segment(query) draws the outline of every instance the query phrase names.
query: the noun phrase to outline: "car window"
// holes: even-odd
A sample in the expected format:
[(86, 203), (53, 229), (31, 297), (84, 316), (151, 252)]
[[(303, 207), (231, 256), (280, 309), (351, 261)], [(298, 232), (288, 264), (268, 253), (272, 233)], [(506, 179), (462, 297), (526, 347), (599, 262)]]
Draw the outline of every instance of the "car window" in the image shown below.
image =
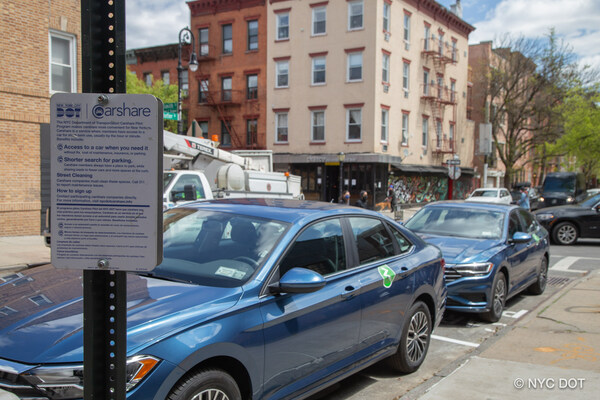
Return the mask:
[(536, 232), (539, 230), (539, 226), (537, 222), (533, 216), (528, 212), (525, 210), (519, 210), (519, 213), (522, 219), (522, 222), (525, 229), (524, 232), (531, 234)]
[(310, 269), (324, 276), (326, 276), (346, 269), (346, 256), (342, 230), (340, 220), (336, 218), (315, 223), (304, 230), (295, 241), (290, 250), (284, 257), (280, 263), (280, 276), (283, 276), (288, 270), (298, 267)]
[(513, 236), (516, 232), (523, 232), (525, 231), (523, 227), (522, 226), (521, 221), (516, 210), (510, 213), (508, 232), (509, 238), (512, 238)]
[(502, 197), (506, 197), (510, 196), (510, 193), (506, 190), (504, 190), (500, 193), (502, 193)]
[(494, 190), (481, 190), (473, 192), (472, 197), (497, 197), (498, 195), (498, 191)]
[(396, 241), (401, 254), (408, 252), (411, 249), (412, 245), (404, 236), (399, 231), (399, 230), (392, 226), (390, 226), (390, 229), (394, 238)]
[(433, 207), (425, 207), (406, 223), (405, 227), (415, 232), (444, 236), (451, 236), (482, 239), (498, 239), (502, 237), (502, 229), (504, 222), (504, 214), (500, 212), (481, 209), (474, 209), (463, 207), (448, 207), (437, 206)]
[(171, 191), (173, 195), (173, 200), (180, 200), (184, 198), (185, 188), (188, 185), (193, 185), (194, 189), (196, 192), (196, 199), (204, 199), (205, 197), (203, 186), (199, 177), (195, 175), (182, 175), (178, 180)]
[(395, 255), (394, 246), (391, 238), (383, 223), (379, 220), (374, 218), (352, 217), (349, 220), (354, 236), (358, 252), (360, 265), (390, 257)]

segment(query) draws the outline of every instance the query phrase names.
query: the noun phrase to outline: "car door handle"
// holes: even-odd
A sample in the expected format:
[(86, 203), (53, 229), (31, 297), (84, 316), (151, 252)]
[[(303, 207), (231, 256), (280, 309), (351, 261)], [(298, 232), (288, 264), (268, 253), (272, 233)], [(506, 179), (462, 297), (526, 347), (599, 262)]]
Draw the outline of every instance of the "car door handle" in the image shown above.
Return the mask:
[(357, 295), (357, 291), (355, 287), (351, 286), (346, 286), (348, 287), (345, 287), (344, 291), (341, 295), (341, 298), (344, 300), (349, 300), (353, 298)]

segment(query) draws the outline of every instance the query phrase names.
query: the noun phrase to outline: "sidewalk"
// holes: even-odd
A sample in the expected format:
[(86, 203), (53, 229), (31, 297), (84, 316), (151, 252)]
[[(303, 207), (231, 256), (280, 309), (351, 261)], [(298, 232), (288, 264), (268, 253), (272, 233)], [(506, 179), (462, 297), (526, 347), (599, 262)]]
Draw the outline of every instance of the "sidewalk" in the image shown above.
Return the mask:
[(600, 270), (569, 284), (512, 327), (507, 327), (508, 332), (501, 334), (499, 338), (483, 348), (479, 354), (469, 358), (446, 375), (443, 370), (438, 376), (443, 376), (437, 383), (429, 382), (405, 395), (403, 399), (435, 400), (442, 399), (480, 400), (511, 399), (567, 399), (572, 400), (597, 398), (600, 391), (600, 297)]
[(50, 262), (50, 248), (46, 247), (42, 236), (26, 236), (4, 237), (0, 237), (0, 270), (13, 268), (24, 267), (37, 264)]

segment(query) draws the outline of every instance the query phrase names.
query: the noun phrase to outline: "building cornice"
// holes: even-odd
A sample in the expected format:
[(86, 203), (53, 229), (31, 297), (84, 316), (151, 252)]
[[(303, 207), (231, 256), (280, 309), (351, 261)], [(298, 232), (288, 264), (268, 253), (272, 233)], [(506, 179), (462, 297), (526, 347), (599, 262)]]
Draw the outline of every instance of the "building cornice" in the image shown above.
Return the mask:
[(446, 8), (442, 6), (434, 0), (404, 0), (409, 4), (414, 7), (420, 12), (424, 13), (438, 22), (457, 32), (466, 38), (467, 38), (470, 33), (475, 30), (475, 27), (463, 20)]
[(265, 5), (265, 0), (198, 0), (194, 1), (191, 1), (187, 3), (191, 13), (191, 17), (214, 14), (223, 12), (239, 10), (252, 7), (263, 6)]

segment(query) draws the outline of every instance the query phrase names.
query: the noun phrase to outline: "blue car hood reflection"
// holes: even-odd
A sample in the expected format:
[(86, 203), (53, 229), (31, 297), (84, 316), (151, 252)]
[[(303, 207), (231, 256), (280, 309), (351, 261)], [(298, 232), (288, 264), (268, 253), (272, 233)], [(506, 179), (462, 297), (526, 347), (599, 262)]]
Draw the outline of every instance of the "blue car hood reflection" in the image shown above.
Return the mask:
[(459, 264), (475, 262), (485, 262), (489, 260), (502, 249), (503, 245), (502, 241), (498, 239), (477, 239), (420, 234), (419, 236), (429, 243), (436, 245), (441, 249), (444, 259), (447, 264)]
[[(57, 270), (49, 265), (28, 270), (23, 276), (0, 285), (0, 304), (16, 311), (0, 318), (0, 358), (31, 364), (51, 362), (56, 363), (68, 362), (79, 363), (83, 362), (83, 292), (81, 271)], [(127, 352), (133, 352), (172, 333), (197, 324), (220, 313), (236, 304), (242, 293), (242, 288), (218, 288), (168, 281), (128, 274), (127, 279)]]

